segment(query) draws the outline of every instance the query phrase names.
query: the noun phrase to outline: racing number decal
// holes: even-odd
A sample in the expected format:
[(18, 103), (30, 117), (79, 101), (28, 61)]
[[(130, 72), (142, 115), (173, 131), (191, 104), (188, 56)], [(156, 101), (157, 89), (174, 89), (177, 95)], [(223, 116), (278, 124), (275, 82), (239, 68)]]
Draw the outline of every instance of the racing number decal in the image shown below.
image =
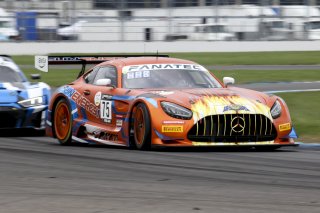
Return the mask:
[(106, 122), (110, 123), (112, 118), (112, 101), (108, 100), (101, 100), (100, 105), (100, 117)]

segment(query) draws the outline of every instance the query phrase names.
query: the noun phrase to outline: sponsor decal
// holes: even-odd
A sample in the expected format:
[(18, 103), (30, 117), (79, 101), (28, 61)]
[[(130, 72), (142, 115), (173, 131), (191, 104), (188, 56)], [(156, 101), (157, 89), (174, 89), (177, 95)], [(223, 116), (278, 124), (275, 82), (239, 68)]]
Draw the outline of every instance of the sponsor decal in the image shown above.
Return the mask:
[(100, 118), (106, 123), (112, 123), (112, 100), (111, 100), (113, 96), (106, 94), (102, 94), (100, 98), (100, 103), (99, 101), (100, 107)]
[(280, 124), (279, 127), (279, 131), (284, 131), (292, 129), (291, 128), (291, 124), (290, 123), (286, 123), (284, 124)]
[(145, 78), (149, 78), (150, 76), (150, 72), (149, 70), (145, 70), (143, 71), (139, 71), (131, 72), (127, 73), (127, 79), (134, 79)]
[(166, 125), (163, 125), (162, 128), (162, 132), (183, 132), (183, 126), (176, 126), (168, 125), (170, 126)]
[(86, 57), (81, 57), (78, 59), (82, 59), (88, 61), (104, 61), (117, 58), (118, 57), (109, 57), (99, 56), (95, 57), (89, 56), (84, 56)]
[[(72, 62), (82, 61), (80, 60), (84, 57), (80, 57), (64, 56), (51, 56), (49, 59), (50, 62), (71, 62), (74, 61)], [(40, 57), (42, 57), (41, 55)]]
[(111, 133), (107, 132), (99, 131), (101, 132), (95, 132), (93, 133), (95, 138), (102, 139), (100, 140), (113, 141), (118, 141), (118, 135), (116, 134)]
[[(116, 57), (110, 57), (100, 56), (94, 57), (96, 56), (50, 56), (49, 58), (49, 62), (79, 62), (83, 60), (91, 61), (95, 61), (106, 60), (114, 59)], [(43, 56), (38, 56), (41, 57), (45, 57)]]
[(79, 93), (78, 91), (74, 91), (74, 92), (71, 97), (72, 100), (78, 105), (83, 108), (88, 112), (98, 118), (99, 118), (99, 111), (97, 107), (86, 98)]
[(101, 100), (100, 105), (100, 115), (101, 119), (102, 119), (107, 123), (111, 123), (112, 121), (112, 101), (108, 100)]
[(148, 70), (155, 70), (174, 69), (181, 69), (203, 71), (207, 71), (203, 66), (195, 64), (145, 64), (143, 65), (139, 65), (125, 66), (123, 69), (122, 73), (125, 74), (129, 73), (130, 72), (134, 72)]
[(182, 121), (164, 121), (161, 123), (166, 124), (183, 124), (186, 122)]
[(74, 94), (75, 90), (71, 87), (67, 86), (65, 86), (62, 88), (62, 92), (69, 97), (70, 97)]
[(171, 95), (175, 93), (172, 91), (151, 91), (151, 93), (163, 96)]
[(235, 104), (233, 104), (231, 105), (225, 106), (223, 110), (223, 112), (230, 111), (249, 111), (249, 109), (244, 106)]
[(115, 133), (108, 132), (91, 125), (85, 125), (88, 135), (89, 136), (91, 135), (95, 138), (93, 139), (97, 139), (109, 141), (117, 141), (118, 139), (118, 135)]
[(48, 56), (35, 56), (35, 68), (39, 70), (44, 72), (48, 72)]
[(97, 92), (95, 95), (94, 100), (95, 105), (98, 106), (100, 105), (101, 97), (101, 92)]
[(101, 98), (103, 100), (111, 100), (113, 96), (105, 94), (103, 94)]
[(103, 135), (103, 133), (101, 134), (100, 132), (101, 137), (100, 135), (100, 139), (104, 140), (113, 141), (118, 141), (118, 135), (110, 133), (105, 132)]
[(116, 125), (117, 127), (121, 127), (123, 123), (123, 120), (119, 119), (116, 120)]

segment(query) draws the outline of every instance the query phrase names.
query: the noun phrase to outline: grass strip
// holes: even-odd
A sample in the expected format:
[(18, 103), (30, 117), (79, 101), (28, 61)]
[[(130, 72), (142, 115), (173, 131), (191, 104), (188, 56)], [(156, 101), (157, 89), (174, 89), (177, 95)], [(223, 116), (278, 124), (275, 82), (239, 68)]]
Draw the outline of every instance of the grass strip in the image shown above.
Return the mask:
[[(28, 79), (32, 82), (40, 81), (48, 84), (53, 87), (57, 87), (73, 82), (77, 78), (79, 71), (80, 70), (63, 70), (65, 69), (50, 70), (48, 73), (37, 71), (34, 69), (24, 69), (24, 72)], [(39, 80), (33, 80), (30, 78), (30, 74), (41, 74), (41, 79)]]
[(284, 93), (276, 94), (285, 100), (289, 108), (293, 124), (300, 138), (296, 141), (309, 142), (315, 142), (320, 143), (320, 110), (319, 112), (320, 106), (320, 92), (303, 92), (299, 93)]
[(226, 76), (235, 78), (236, 84), (256, 83), (263, 82), (282, 82), (305, 81), (320, 81), (320, 70), (262, 70), (264, 71), (258, 70), (237, 70), (233, 71), (212, 71), (217, 78), (221, 79)]
[[(172, 57), (181, 58), (190, 60), (194, 61), (203, 65), (310, 65), (319, 64), (320, 51), (297, 51), (295, 52), (244, 52), (222, 53), (215, 53), (211, 52), (201, 53), (167, 53)], [(13, 58), (17, 64), (34, 64), (34, 56), (30, 55), (22, 55), (20, 56), (13, 56)], [(54, 55), (73, 55), (71, 54), (51, 54)], [(72, 54), (75, 55), (81, 55), (79, 54)], [(82, 54), (85, 55), (90, 55), (88, 54)]]
[(310, 65), (319, 64), (320, 51), (310, 51), (306, 52), (301, 51), (297, 52), (250, 52), (220, 53), (169, 53), (170, 56), (192, 60), (204, 65)]
[[(285, 71), (277, 70), (256, 71), (254, 70), (239, 70), (235, 71), (212, 71), (217, 78), (221, 79), (226, 76), (235, 78), (237, 84), (253, 83), (266, 82), (276, 82), (305, 81), (320, 81), (320, 70), (283, 70)], [(54, 87), (60, 86), (71, 82), (75, 80), (79, 72), (80, 68), (78, 69), (67, 70), (61, 69), (51, 70), (47, 73), (41, 72), (34, 69), (24, 69), (24, 72), (31, 81), (30, 74), (35, 73), (41, 73), (41, 81), (43, 81)]]

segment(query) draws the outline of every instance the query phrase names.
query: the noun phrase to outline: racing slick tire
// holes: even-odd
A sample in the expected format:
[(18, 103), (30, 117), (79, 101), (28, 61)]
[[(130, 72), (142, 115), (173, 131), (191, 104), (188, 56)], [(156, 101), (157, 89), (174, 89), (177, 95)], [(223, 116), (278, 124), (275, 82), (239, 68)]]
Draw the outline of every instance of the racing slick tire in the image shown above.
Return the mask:
[(141, 103), (139, 103), (136, 108), (134, 115), (133, 123), (134, 139), (135, 145), (137, 149), (142, 150), (149, 150), (151, 147), (151, 123), (149, 113), (147, 108), (145, 104)]
[(70, 145), (72, 141), (72, 117), (70, 107), (68, 103), (65, 99), (61, 99), (56, 105), (54, 109), (53, 116), (53, 126), (55, 135), (61, 145)]

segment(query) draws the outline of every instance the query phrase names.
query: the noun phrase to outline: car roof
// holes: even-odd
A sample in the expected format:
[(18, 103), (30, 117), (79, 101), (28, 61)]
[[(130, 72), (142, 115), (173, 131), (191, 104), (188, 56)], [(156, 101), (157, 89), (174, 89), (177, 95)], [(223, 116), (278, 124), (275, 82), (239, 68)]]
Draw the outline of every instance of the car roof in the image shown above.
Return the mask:
[(128, 58), (120, 58), (104, 62), (100, 64), (98, 65), (100, 66), (113, 64), (112, 65), (119, 67), (132, 65), (151, 64), (195, 64), (197, 63), (187, 60), (174, 58), (162, 57), (130, 57)]

